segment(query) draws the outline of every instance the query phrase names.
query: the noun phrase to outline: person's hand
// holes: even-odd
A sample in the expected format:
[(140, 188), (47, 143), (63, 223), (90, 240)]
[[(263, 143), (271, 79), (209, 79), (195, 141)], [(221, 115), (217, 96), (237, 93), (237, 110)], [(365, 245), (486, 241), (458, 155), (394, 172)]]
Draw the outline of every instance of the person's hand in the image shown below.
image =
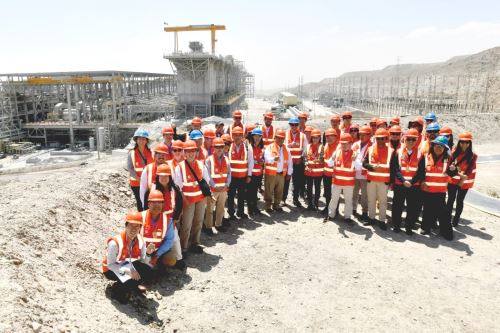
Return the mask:
[(228, 192), (229, 190), (228, 186), (225, 186), (223, 189), (223, 191)]
[(450, 171), (454, 171), (456, 168), (454, 164), (451, 164), (449, 168)]
[(426, 182), (423, 182), (421, 185), (421, 189), (425, 191), (428, 190), (428, 184), (427, 186)]
[(464, 174), (459, 174), (459, 175), (462, 181), (463, 180), (467, 180), (468, 178), (468, 176)]
[(141, 279), (140, 275), (137, 271), (133, 270), (131, 270), (130, 274), (131, 278), (137, 281)]
[(286, 175), (285, 179), (286, 177), (286, 180), (290, 180), (291, 179), (291, 175)]
[(249, 176), (246, 177), (246, 182), (247, 184), (251, 182), (251, 177)]
[(411, 183), (409, 181), (405, 181), (403, 184), (406, 188), (410, 188), (411, 187)]

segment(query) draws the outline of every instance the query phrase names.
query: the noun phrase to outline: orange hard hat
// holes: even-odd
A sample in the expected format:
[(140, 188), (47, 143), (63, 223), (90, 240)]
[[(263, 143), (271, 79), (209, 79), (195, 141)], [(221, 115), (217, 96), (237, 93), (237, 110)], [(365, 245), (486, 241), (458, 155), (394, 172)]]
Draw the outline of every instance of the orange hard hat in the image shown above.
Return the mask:
[(399, 116), (396, 116), (392, 117), (390, 122), (394, 124), (399, 125), (400, 123), (400, 118)]
[(307, 120), (309, 115), (308, 114), (307, 112), (301, 112), (298, 116), (299, 119), (305, 119)]
[(473, 136), (472, 133), (467, 131), (467, 132), (460, 133), (459, 136), (459, 141), (471, 141), (473, 140)]
[(242, 117), (242, 112), (239, 110), (237, 110), (233, 112), (233, 117)]
[(264, 116), (264, 118), (267, 118), (272, 120), (273, 118), (274, 120), (274, 116), (272, 112), (267, 112)]
[(231, 143), (232, 141), (232, 139), (230, 135), (228, 134), (223, 134), (221, 137), (225, 143), (227, 142)]
[(352, 142), (353, 138), (352, 137), (349, 133), (344, 133), (341, 135), (340, 142), (341, 143), (348, 143)]
[(359, 129), (359, 125), (355, 123), (353, 124), (351, 124), (350, 128), (353, 129), (351, 128), (358, 129)]
[(215, 138), (215, 131), (212, 129), (206, 129), (205, 131), (204, 129), (203, 136), (206, 138), (212, 139)]
[(321, 137), (321, 131), (318, 129), (313, 129), (311, 133), (311, 137)]
[(133, 211), (135, 212), (130, 212), (126, 214), (125, 221), (129, 223), (142, 225), (143, 223), (142, 218), (142, 214), (141, 212)]
[(409, 129), (405, 132), (405, 137), (413, 137), (418, 138), (419, 134), (417, 130), (413, 128)]
[(214, 139), (212, 145), (215, 147), (220, 147), (220, 146), (224, 147), (225, 144), (223, 139), (219, 137), (218, 137)]
[(162, 135), (168, 134), (172, 134), (173, 136), (174, 132), (174, 131), (172, 127), (164, 127), (162, 130)]
[(154, 152), (156, 153), (169, 154), (169, 149), (167, 145), (162, 142), (163, 143), (160, 143), (154, 147)]
[(360, 134), (366, 134), (371, 135), (372, 132), (370, 126), (368, 126), (364, 125), (363, 127), (362, 125), (359, 131)]
[(187, 140), (184, 144), (184, 145), (183, 149), (189, 151), (198, 149), (198, 148), (195, 141), (191, 140)]
[(202, 122), (201, 118), (197, 117), (194, 117), (191, 122), (191, 124), (197, 125), (201, 125), (202, 123)]
[(424, 121), (422, 117), (417, 117), (411, 122), (414, 123), (418, 123), (419, 125), (423, 127), (424, 123)]
[(312, 126), (306, 126), (304, 132), (312, 132), (314, 129)]
[(387, 123), (386, 120), (382, 119), (378, 119), (376, 125), (379, 126), (383, 124), (386, 124), (387, 127)]
[(332, 120), (339, 121), (341, 120), (341, 118), (339, 114), (335, 114), (330, 117), (331, 122)]
[(389, 129), (389, 133), (401, 133), (402, 131), (400, 127), (401, 126), (395, 125), (394, 125)]
[(330, 128), (325, 131), (325, 136), (337, 136), (337, 132), (332, 128)]
[(156, 175), (161, 176), (170, 176), (171, 174), (171, 170), (169, 165), (165, 164), (158, 165)]
[(442, 135), (452, 135), (452, 129), (448, 126), (443, 126), (440, 130), (439, 134)]
[(352, 117), (352, 112), (350, 111), (346, 111), (342, 113), (342, 118), (349, 116)]
[(164, 200), (164, 196), (162, 192), (158, 190), (154, 190), (149, 193), (148, 200), (150, 202), (163, 202)]
[(382, 137), (386, 138), (388, 135), (387, 130), (383, 128), (378, 128), (380, 129), (377, 129), (374, 136), (377, 138), (378, 137)]
[(172, 149), (183, 149), (184, 147), (183, 142), (179, 140), (176, 140), (172, 142)]
[(236, 134), (243, 134), (243, 130), (242, 128), (238, 126), (239, 127), (234, 127), (236, 128), (232, 129), (232, 133), (233, 135)]
[(376, 117), (375, 117), (371, 119), (369, 123), (370, 125), (375, 126), (376, 126), (377, 123), (379, 119)]
[(249, 124), (245, 127), (247, 128), (247, 133), (251, 132), (251, 131), (257, 127), (256, 124)]
[(283, 138), (284, 140), (285, 136), (285, 131), (282, 129), (278, 129), (276, 132), (275, 137)]

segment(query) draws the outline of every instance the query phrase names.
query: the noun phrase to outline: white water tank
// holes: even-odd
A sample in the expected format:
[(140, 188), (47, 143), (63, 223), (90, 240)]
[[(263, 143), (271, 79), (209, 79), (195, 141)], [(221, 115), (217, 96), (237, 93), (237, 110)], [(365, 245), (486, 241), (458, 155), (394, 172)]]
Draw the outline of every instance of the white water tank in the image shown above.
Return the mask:
[(97, 133), (97, 150), (101, 152), (105, 150), (105, 128), (103, 127), (99, 127)]
[(90, 151), (94, 151), (95, 149), (95, 141), (94, 137), (89, 137), (89, 149)]

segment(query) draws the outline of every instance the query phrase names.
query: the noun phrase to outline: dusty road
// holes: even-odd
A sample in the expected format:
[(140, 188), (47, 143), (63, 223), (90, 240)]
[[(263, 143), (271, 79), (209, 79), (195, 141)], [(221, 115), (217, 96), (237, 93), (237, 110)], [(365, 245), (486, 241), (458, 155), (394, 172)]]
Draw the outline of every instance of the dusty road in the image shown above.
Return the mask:
[(120, 230), (124, 213), (133, 207), (121, 161), (100, 161), (78, 168), (17, 176), (0, 176), (0, 183), (5, 204), (1, 205), (0, 254), (2, 268), (0, 272), (0, 332), (53, 331), (109, 332), (119, 330), (130, 332), (138, 330), (192, 332), (207, 331), (224, 332), (289, 331), (425, 331), (486, 332), (499, 331), (500, 293), (500, 243), (500, 219), (466, 207), (454, 241), (447, 242), (437, 237), (412, 236), (337, 222), (324, 223), (314, 214), (300, 214), (294, 209), (269, 217), (237, 223), (225, 234), (203, 239), (206, 254), (190, 256), (186, 273), (173, 271), (152, 286), (145, 299), (139, 299), (128, 305), (120, 305), (106, 297), (105, 290), (108, 284), (98, 271), (106, 237)]

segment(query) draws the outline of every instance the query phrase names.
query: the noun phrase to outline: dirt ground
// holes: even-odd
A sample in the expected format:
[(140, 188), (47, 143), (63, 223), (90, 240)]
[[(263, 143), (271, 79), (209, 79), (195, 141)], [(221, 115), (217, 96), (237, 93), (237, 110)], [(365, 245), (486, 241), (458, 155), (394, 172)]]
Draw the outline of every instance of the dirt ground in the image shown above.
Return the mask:
[(119, 330), (130, 332), (140, 330), (172, 332), (343, 331), (436, 331), (491, 332), (500, 330), (497, 318), (500, 308), (500, 244), (500, 219), (466, 207), (454, 241), (448, 242), (438, 237), (408, 236), (357, 224), (351, 226), (341, 222), (324, 223), (317, 214), (301, 214), (295, 209), (285, 208), (285, 213), (235, 223), (228, 233), (202, 239), (206, 253), (189, 257), (187, 272), (172, 271), (151, 286), (144, 299), (135, 299), (130, 305), (121, 305), (106, 297), (107, 282), (98, 271), (106, 237), (121, 230), (123, 216), (133, 205), (121, 159), (93, 162), (79, 168), (0, 177), (4, 203), (1, 207), (0, 254), (2, 268), (0, 272), (0, 331), (5, 332), (99, 332)]

